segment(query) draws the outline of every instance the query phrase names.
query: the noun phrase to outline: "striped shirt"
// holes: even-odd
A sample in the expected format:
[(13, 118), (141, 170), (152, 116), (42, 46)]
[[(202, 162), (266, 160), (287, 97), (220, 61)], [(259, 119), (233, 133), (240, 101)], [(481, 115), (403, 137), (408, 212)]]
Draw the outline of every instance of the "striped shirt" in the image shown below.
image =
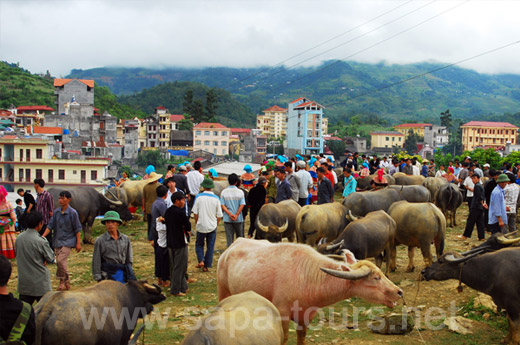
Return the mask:
[[(227, 207), (227, 208), (232, 214), (236, 214), (241, 204), (242, 205), (246, 205), (243, 191), (239, 189), (235, 186), (230, 186), (223, 190), (221, 194), (220, 201), (222, 205)], [(223, 213), (224, 218), (224, 222), (233, 223), (240, 223), (244, 221), (243, 219), (242, 212), (240, 213), (235, 221), (231, 220), (227, 213)]]
[(36, 210), (42, 214), (44, 224), (48, 224), (50, 220), (51, 215), (50, 214), (54, 209), (54, 201), (52, 195), (45, 190), (44, 190), (40, 193), (39, 193), (37, 198), (36, 205)]

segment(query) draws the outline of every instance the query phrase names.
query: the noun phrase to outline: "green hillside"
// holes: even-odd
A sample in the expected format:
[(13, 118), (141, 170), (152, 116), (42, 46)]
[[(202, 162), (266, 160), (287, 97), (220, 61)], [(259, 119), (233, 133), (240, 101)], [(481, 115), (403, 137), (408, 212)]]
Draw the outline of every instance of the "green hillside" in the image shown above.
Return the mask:
[(386, 119), (391, 125), (405, 120), (438, 122), (438, 114), (449, 108), (454, 116), (465, 120), (472, 119), (493, 119), (504, 114), (512, 114), (520, 112), (520, 75), (488, 75), (457, 67), (452, 67), (391, 87), (386, 87), (412, 77), (437, 69), (443, 65), (427, 63), (404, 65), (371, 64), (337, 61), (328, 61), (317, 67), (304, 67), (287, 70), (284, 66), (271, 69), (259, 68), (203, 68), (195, 69), (173, 68), (164, 69), (124, 68), (101, 68), (86, 70), (73, 70), (69, 76), (73, 77), (94, 79), (101, 85), (109, 86), (112, 91), (119, 95), (136, 93), (145, 88), (167, 82), (184, 81), (200, 82), (211, 87), (223, 88), (232, 93), (234, 98), (247, 106), (253, 114), (273, 104), (284, 105), (297, 97), (305, 96), (314, 100), (326, 107), (326, 114), (334, 122), (339, 119), (346, 121), (353, 115), (374, 115)]
[(5, 62), (0, 62), (0, 108), (7, 108), (12, 104), (16, 106), (39, 105), (46, 105), (55, 108), (54, 99), (55, 101), (52, 77), (48, 75), (44, 77), (32, 74), (28, 71), (21, 68), (16, 64), (9, 64)]

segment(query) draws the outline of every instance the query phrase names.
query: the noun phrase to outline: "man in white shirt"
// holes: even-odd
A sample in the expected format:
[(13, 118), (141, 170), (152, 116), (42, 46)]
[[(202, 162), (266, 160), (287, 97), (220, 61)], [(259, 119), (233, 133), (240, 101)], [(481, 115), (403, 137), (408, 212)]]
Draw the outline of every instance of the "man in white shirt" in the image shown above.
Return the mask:
[(468, 176), (465, 179), (463, 183), (463, 185), (466, 190), (466, 199), (468, 203), (468, 207), (471, 207), (471, 203), (473, 196), (474, 186), (475, 186), (473, 182), (471, 177), (473, 174), (473, 170), (469, 170), (468, 172)]
[(514, 175), (510, 174), (506, 174), (510, 180), (509, 184), (504, 189), (506, 209), (508, 221), (507, 225), (510, 233), (516, 230), (517, 205), (520, 189), (519, 185), (515, 183), (516, 180)]
[(306, 162), (302, 160), (297, 162), (298, 171), (294, 174), (299, 178), (300, 182), (299, 195), (298, 201), (299, 205), (303, 207), (307, 204), (307, 200), (310, 192), (313, 187), (313, 180), (310, 174), (306, 169)]
[(204, 176), (202, 173), (202, 167), (200, 161), (196, 161), (193, 165), (193, 169), (188, 172), (186, 176), (187, 180), (188, 187), (190, 195), (190, 198), (188, 206), (188, 211), (190, 215), (194, 204), (195, 198), (199, 193), (201, 184), (204, 180)]
[[(212, 180), (205, 177), (200, 185), (204, 190), (203, 192), (198, 194), (194, 203), (192, 211), (193, 212), (197, 231), (195, 249), (199, 264), (195, 267), (201, 268), (205, 273), (212, 265), (214, 248), (218, 223), (222, 219), (223, 215), (219, 197), (217, 196), (211, 191), (215, 186)], [(204, 244), (206, 241), (206, 253), (204, 253)]]

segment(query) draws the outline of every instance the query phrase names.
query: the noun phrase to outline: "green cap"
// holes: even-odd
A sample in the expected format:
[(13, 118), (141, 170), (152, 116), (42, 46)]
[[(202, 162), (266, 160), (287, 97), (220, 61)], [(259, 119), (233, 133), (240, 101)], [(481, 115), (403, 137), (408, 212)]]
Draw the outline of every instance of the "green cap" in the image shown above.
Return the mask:
[(500, 174), (496, 182), (499, 183), (505, 182), (509, 182), (510, 180), (506, 174)]
[(201, 187), (207, 189), (213, 189), (215, 187), (214, 183), (212, 179), (206, 177), (201, 184)]
[(118, 224), (122, 224), (122, 221), (118, 212), (114, 211), (107, 211), (104, 216), (103, 220), (101, 221), (103, 225), (107, 221), (116, 221), (120, 223)]

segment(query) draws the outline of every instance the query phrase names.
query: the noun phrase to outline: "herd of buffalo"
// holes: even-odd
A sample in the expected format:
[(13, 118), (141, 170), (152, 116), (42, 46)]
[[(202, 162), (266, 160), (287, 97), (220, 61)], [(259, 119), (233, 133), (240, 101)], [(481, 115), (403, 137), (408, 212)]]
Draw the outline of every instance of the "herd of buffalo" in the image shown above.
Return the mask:
[[(216, 311), (204, 317), (214, 323), (218, 320), (223, 328), (209, 327), (207, 322), (199, 322), (199, 327), (184, 338), (183, 344), (286, 344), (289, 334), (289, 320), (297, 324), (298, 344), (304, 344), (308, 325), (316, 313), (315, 309), (355, 296), (393, 308), (404, 292), (388, 279), (396, 269), (396, 249), (399, 244), (408, 247), (409, 262), (406, 271), (414, 271), (414, 248), (420, 248), (426, 267), (421, 274), (427, 280), (457, 279), (470, 287), (491, 296), (498, 307), (507, 310), (510, 332), (505, 339), (506, 344), (520, 344), (520, 285), (515, 278), (520, 266), (520, 250), (514, 249), (520, 238), (515, 233), (493, 236), (479, 246), (464, 253), (444, 252), (446, 227), (456, 225), (455, 212), (464, 199), (457, 186), (442, 178), (397, 175), (386, 177), (390, 185), (382, 190), (368, 191), (371, 186), (358, 182), (359, 188), (366, 191), (351, 194), (341, 202), (302, 207), (290, 199), (276, 204), (270, 203), (260, 208), (255, 225), (258, 238), (267, 241), (239, 238), (220, 256), (217, 269), (218, 298), (220, 302)], [(118, 331), (114, 324), (92, 333), (89, 329), (87, 337), (81, 330), (81, 320), (71, 308), (80, 305), (102, 309), (102, 306), (109, 305), (119, 310), (125, 307), (144, 308), (139, 317), (143, 317), (152, 310), (152, 305), (165, 299), (158, 287), (144, 282), (112, 287), (112, 282), (72, 292), (54, 292), (52, 295), (46, 295), (37, 307), (41, 344), (58, 343), (61, 323), (56, 321), (68, 316), (63, 320), (69, 331), (77, 330), (77, 344), (127, 344), (135, 324)], [(87, 242), (91, 239), (90, 230), (94, 218), (110, 209), (118, 211), (124, 220), (131, 220), (128, 206), (136, 203), (141, 185), (135, 184), (135, 190), (123, 190), (121, 187), (107, 192), (105, 196), (86, 187), (74, 189), (71, 206), (78, 211)], [(273, 317), (261, 330), (250, 327), (230, 334), (225, 326), (238, 317), (243, 317), (243, 308), (250, 308), (250, 315), (264, 316), (266, 312)], [(116, 299), (110, 297), (112, 289), (120, 290)], [(430, 244), (434, 244), (437, 261), (434, 262)], [(263, 315), (252, 312), (261, 307)], [(59, 190), (50, 190), (51, 194), (57, 195)], [(52, 300), (53, 309), (45, 303)], [(375, 265), (366, 258), (375, 258)], [(241, 316), (236, 315), (236, 310), (241, 309)], [(380, 271), (384, 260), (385, 272)]]

